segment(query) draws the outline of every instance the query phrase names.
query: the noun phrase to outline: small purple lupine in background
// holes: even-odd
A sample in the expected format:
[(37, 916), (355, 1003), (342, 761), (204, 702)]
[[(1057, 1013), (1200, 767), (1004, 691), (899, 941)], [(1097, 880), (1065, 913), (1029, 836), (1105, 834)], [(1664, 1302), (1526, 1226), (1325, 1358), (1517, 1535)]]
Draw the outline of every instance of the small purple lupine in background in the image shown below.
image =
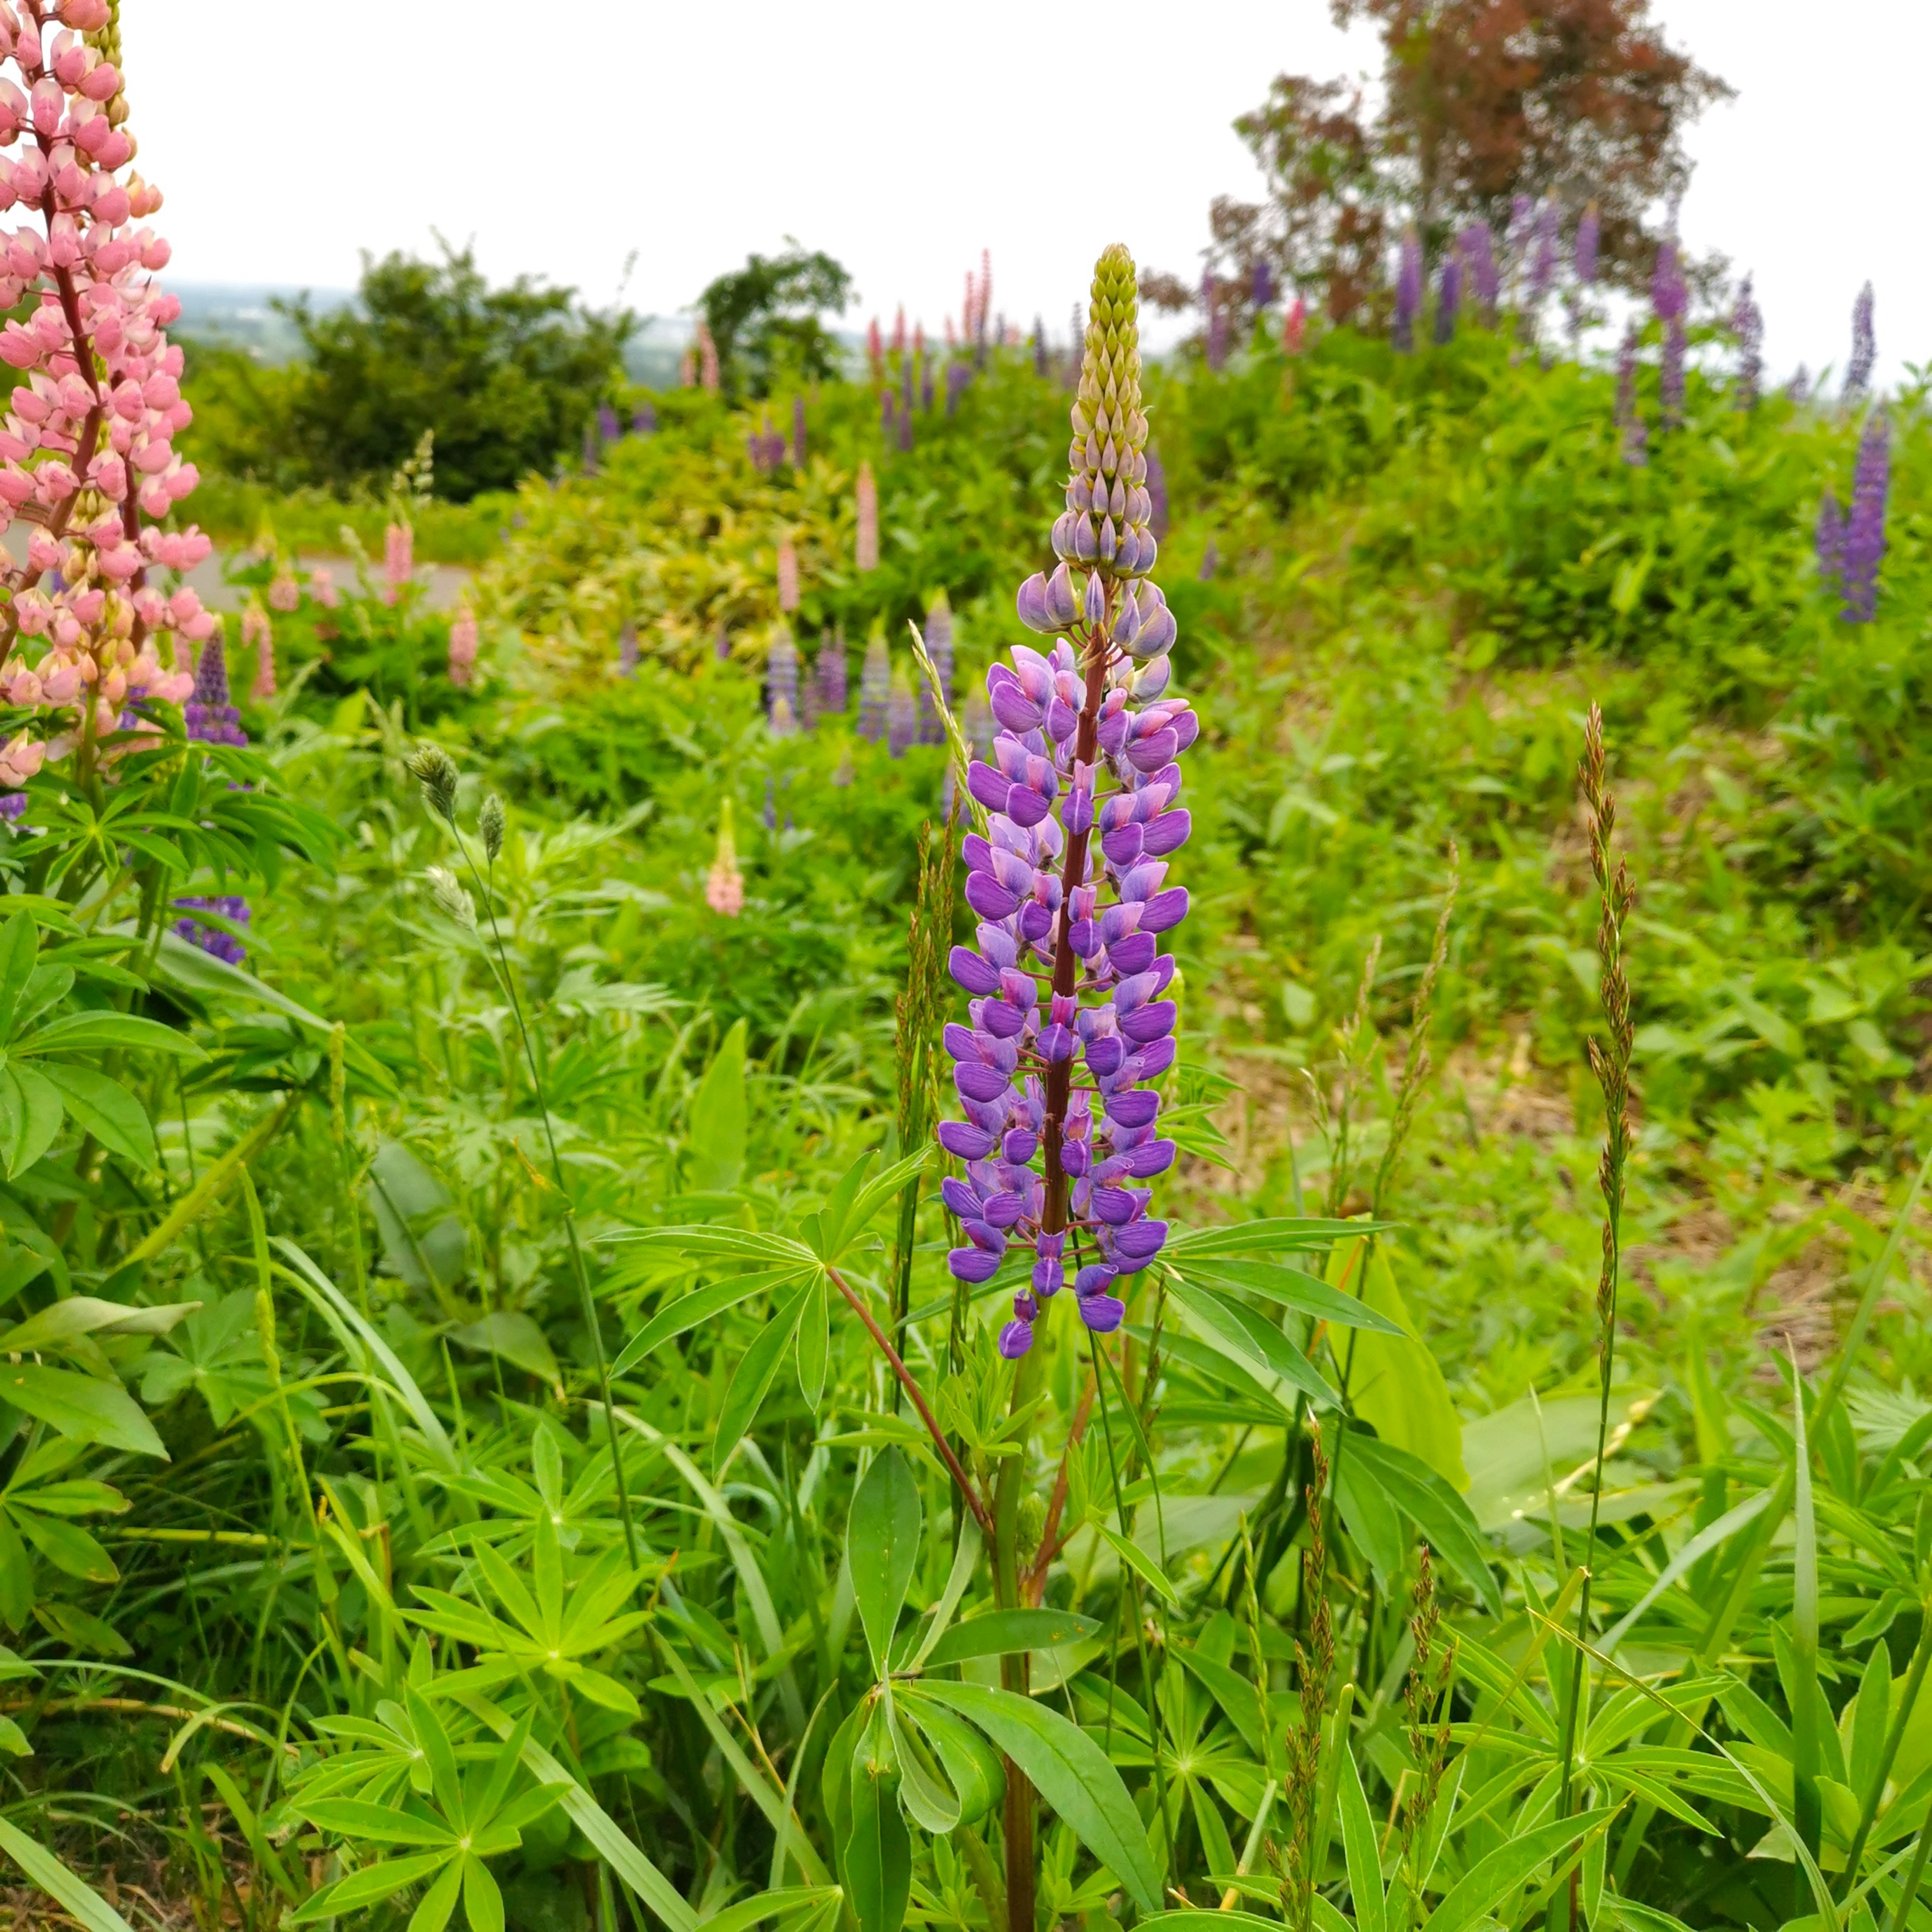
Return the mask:
[(221, 636), (218, 631), (203, 644), (196, 667), (194, 691), (182, 706), (185, 736), (195, 742), (240, 747), (249, 742), (240, 723), (238, 711), (232, 702)]
[(1510, 215), (1504, 233), (1504, 255), (1511, 278), (1520, 280), (1523, 275), (1528, 248), (1534, 230), (1536, 204), (1532, 195), (1520, 192), (1512, 196)]
[(1818, 574), (1823, 582), (1843, 588), (1846, 519), (1838, 503), (1834, 490), (1828, 484), (1821, 495), (1814, 530), (1814, 547)]
[(922, 362), (920, 381), (920, 406), (922, 412), (929, 416), (933, 410), (934, 400), (934, 379), (932, 358), (928, 357)]
[(1732, 317), (1732, 330), (1738, 341), (1739, 354), (1736, 398), (1738, 407), (1744, 410), (1754, 410), (1759, 400), (1762, 371), (1763, 319), (1754, 293), (1752, 278), (1748, 274), (1740, 287)]
[(599, 446), (595, 427), (587, 424), (584, 432), (581, 466), (584, 474), (588, 477), (594, 477), (599, 473), (598, 452)]
[(598, 405), (598, 424), (600, 440), (606, 444), (617, 441), (622, 433), (620, 418), (614, 406), (607, 401)]
[(633, 434), (642, 436), (655, 434), (658, 428), (658, 416), (654, 404), (648, 400), (640, 404), (633, 415), (632, 428)]
[(1424, 266), (1420, 241), (1412, 227), (1402, 234), (1395, 286), (1391, 338), (1398, 350), (1408, 351), (1413, 349), (1414, 324), (1422, 308)]
[(882, 632), (876, 631), (868, 640), (861, 670), (857, 728), (860, 735), (872, 742), (878, 742), (886, 734), (892, 676), (888, 648)]
[(1648, 461), (1648, 429), (1638, 411), (1636, 383), (1638, 355), (1638, 334), (1634, 323), (1628, 327), (1619, 350), (1617, 366), (1615, 421), (1620, 432), (1623, 460), (1631, 466), (1643, 466)]
[[(952, 700), (955, 671), (953, 620), (946, 594), (943, 588), (935, 592), (927, 612), (923, 639), (942, 694), (950, 707)], [(946, 742), (945, 728), (930, 688), (922, 678), (917, 691), (918, 719), (917, 742), (935, 746)]]
[(1802, 405), (1810, 398), (1811, 379), (1808, 364), (1800, 364), (1786, 386), (1785, 393), (1793, 405)]
[(977, 947), (955, 947), (950, 969), (968, 994), (968, 1024), (945, 1030), (963, 1118), (940, 1126), (940, 1143), (967, 1167), (941, 1189), (965, 1238), (947, 1262), (962, 1282), (991, 1281), (1012, 1246), (1030, 1252), (1033, 1266), (998, 1342), (1008, 1360), (1028, 1352), (1045, 1301), (1071, 1282), (1083, 1324), (1098, 1334), (1118, 1328), (1126, 1304), (1114, 1288), (1154, 1260), (1166, 1240), (1167, 1224), (1150, 1217), (1150, 1180), (1173, 1163), (1174, 1144), (1156, 1138), (1162, 1096), (1150, 1084), (1174, 1064), (1176, 1004), (1162, 999), (1174, 971), (1157, 939), (1186, 916), (1186, 889), (1164, 886), (1168, 859), (1188, 836), (1178, 758), (1196, 736), (1198, 722), (1184, 700), (1163, 700), (1176, 626), (1160, 592), (1145, 579), (1158, 547), (1148, 526), (1135, 272), (1125, 249), (1110, 247), (1098, 263), (1073, 427), (1066, 511), (1052, 528), (1058, 568), (1028, 579), (1017, 594), (1021, 620), (1054, 641), (1048, 653), (1019, 646), (988, 673), (987, 693), (1000, 730), (991, 760), (972, 764), (968, 788), (990, 815), (988, 836), (964, 841), (967, 901), (978, 916)]
[(1048, 374), (1048, 356), (1042, 318), (1036, 315), (1033, 332), (1032, 343), (1035, 374), (1043, 378)]
[(28, 794), (22, 790), (0, 794), (0, 820), (10, 826), (16, 824), (26, 811), (28, 801)]
[(715, 652), (717, 660), (722, 662), (728, 660), (731, 654), (730, 636), (725, 623), (721, 620), (718, 626), (715, 643)]
[(1876, 362), (1876, 352), (1874, 323), (1874, 293), (1872, 283), (1865, 282), (1855, 301), (1852, 314), (1852, 349), (1844, 381), (1844, 394), (1847, 399), (1863, 396), (1868, 388)]
[(838, 626), (829, 636), (822, 638), (814, 667), (819, 716), (841, 717), (846, 710), (848, 701), (848, 674), (845, 642), (842, 626)]
[(764, 826), (768, 833), (775, 833), (778, 827), (776, 783), (772, 776), (768, 774), (766, 778), (764, 802), (761, 816)]
[[(246, 949), (239, 940), (226, 932), (190, 916), (176, 921), (172, 930), (183, 940), (231, 965), (241, 966), (247, 958)], [(251, 922), (251, 910), (245, 898), (232, 895), (209, 897), (188, 896), (172, 901), (172, 908), (188, 913), (207, 912), (225, 919), (235, 925), (247, 926)]]
[(889, 389), (880, 392), (880, 423), (882, 435), (889, 440), (895, 434), (897, 412), (896, 399), (893, 392)]
[(968, 696), (962, 712), (959, 722), (962, 734), (970, 749), (982, 760), (992, 758), (996, 728), (992, 709), (983, 692), (976, 691)]
[(1479, 219), (1466, 224), (1455, 244), (1484, 324), (1492, 327), (1496, 320), (1501, 280), (1492, 234), (1486, 222)]
[(806, 404), (802, 394), (794, 398), (791, 447), (791, 460), (795, 467), (803, 468), (806, 461), (808, 446)]
[(878, 505), (876, 483), (869, 463), (860, 462), (855, 483), (855, 568), (862, 574), (878, 568), (879, 562)]
[(639, 658), (639, 642), (636, 625), (633, 620), (627, 619), (620, 629), (619, 675), (626, 677), (634, 676)]
[(1214, 540), (1210, 537), (1206, 543), (1198, 572), (1198, 580), (1202, 582), (1211, 581), (1215, 576), (1218, 565), (1218, 549)]
[(1890, 473), (1888, 422), (1882, 410), (1874, 410), (1866, 421), (1856, 459), (1852, 503), (1845, 522), (1843, 547), (1844, 616), (1847, 622), (1870, 622), (1874, 616), (1879, 573), (1886, 548), (1886, 520)]
[(1659, 244), (1652, 279), (1652, 308), (1663, 326), (1664, 346), (1660, 368), (1660, 427), (1666, 431), (1682, 427), (1684, 392), (1686, 344), (1684, 323), (1688, 300), (1688, 292), (1675, 239), (1667, 238)]
[(1582, 287), (1594, 286), (1598, 277), (1600, 235), (1600, 216), (1594, 200), (1587, 204), (1577, 224), (1574, 241), (1572, 263), (1574, 280)]
[(1228, 350), (1226, 305), (1212, 271), (1204, 272), (1200, 298), (1204, 317), (1205, 358), (1209, 370), (1218, 372), (1225, 366)]
[(1145, 452), (1146, 481), (1150, 504), (1149, 526), (1157, 539), (1164, 538), (1167, 534), (1169, 520), (1168, 502), (1164, 470), (1156, 451), (1150, 446)]
[(1251, 282), (1251, 302), (1257, 310), (1264, 310), (1273, 306), (1276, 292), (1274, 274), (1271, 265), (1264, 256), (1258, 256), (1252, 264)]
[(770, 729), (774, 736), (789, 736), (797, 727), (799, 682), (797, 651), (789, 627), (782, 622), (775, 626), (768, 652), (766, 678), (766, 692)]
[(1558, 266), (1560, 238), (1560, 207), (1553, 193), (1544, 196), (1538, 211), (1530, 254), (1527, 288), (1528, 304), (1533, 310), (1540, 307), (1554, 283)]
[(896, 446), (901, 454), (910, 453), (914, 448), (914, 428), (913, 409), (909, 398), (898, 414), (896, 428)]
[(1459, 254), (1452, 248), (1445, 256), (1441, 267), (1434, 328), (1434, 340), (1438, 345), (1447, 344), (1454, 338), (1462, 294), (1462, 267)]
[(973, 379), (973, 370), (969, 364), (962, 362), (955, 362), (949, 364), (947, 370), (945, 413), (949, 419), (956, 412), (960, 399)]
[(903, 669), (892, 678), (886, 704), (886, 739), (890, 756), (898, 759), (920, 739), (919, 707)]

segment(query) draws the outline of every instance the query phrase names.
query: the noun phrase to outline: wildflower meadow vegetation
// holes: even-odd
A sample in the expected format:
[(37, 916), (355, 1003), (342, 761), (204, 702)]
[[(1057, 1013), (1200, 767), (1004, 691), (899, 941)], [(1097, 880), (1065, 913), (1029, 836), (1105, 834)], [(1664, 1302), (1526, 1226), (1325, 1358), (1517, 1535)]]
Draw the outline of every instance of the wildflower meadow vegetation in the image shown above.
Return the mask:
[[(902, 315), (856, 345), (759, 306), (775, 289), (836, 309), (850, 278), (800, 253), (714, 284), (680, 382), (649, 391), (539, 344), (586, 398), (512, 490), (439, 490), (436, 436), (340, 506), (338, 560), (314, 554), (322, 490), (212, 474), (208, 500), (250, 506), (226, 619), (196, 596), (198, 410), (232, 434), (234, 364), (181, 345), (105, 0), (0, 0), (0, 353), (16, 378), (0, 438), (0, 1924), (482, 1932), (1041, 1932), (1046, 1928), (1927, 1932), (1932, 1815), (1928, 1031), (1932, 436), (1921, 378), (1876, 392), (1873, 298), (1856, 292), (1845, 369), (1772, 385), (1755, 299), (1636, 225), (1642, 194), (1424, 211), (1313, 277), (1227, 210), (1188, 340), (1150, 355), (1132, 238), (1091, 237), (1072, 328), (1006, 323), (983, 256), (940, 340)], [(452, 608), (434, 608), (416, 554), (434, 537), (477, 566)], [(330, 325), (332, 382), (376, 366), (350, 320)], [(1272, 142), (1307, 99), (1277, 82)]]

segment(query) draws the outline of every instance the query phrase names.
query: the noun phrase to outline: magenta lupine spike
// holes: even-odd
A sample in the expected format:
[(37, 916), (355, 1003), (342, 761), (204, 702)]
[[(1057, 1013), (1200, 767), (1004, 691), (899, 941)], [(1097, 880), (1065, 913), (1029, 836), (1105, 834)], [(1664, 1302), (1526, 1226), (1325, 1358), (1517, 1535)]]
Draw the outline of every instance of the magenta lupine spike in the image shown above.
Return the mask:
[(1600, 218), (1596, 202), (1588, 203), (1578, 223), (1574, 237), (1573, 252), (1573, 272), (1576, 284), (1585, 287), (1594, 286), (1598, 275), (1600, 234)]
[(1072, 1280), (1083, 1322), (1097, 1333), (1118, 1328), (1126, 1309), (1116, 1285), (1147, 1267), (1165, 1244), (1167, 1224), (1150, 1216), (1150, 1180), (1173, 1162), (1174, 1144), (1156, 1137), (1162, 1096), (1150, 1084), (1174, 1063), (1175, 1004), (1162, 998), (1174, 972), (1157, 940), (1186, 915), (1186, 890), (1165, 884), (1168, 859), (1188, 836), (1178, 758), (1198, 734), (1197, 719), (1184, 700), (1165, 699), (1175, 621), (1146, 573), (1154, 561), (1139, 380), (1136, 270), (1126, 249), (1115, 245), (1099, 259), (1073, 424), (1065, 512), (1052, 527), (1058, 567), (1022, 585), (1016, 600), (1022, 622), (1056, 640), (1047, 652), (1019, 646), (988, 673), (987, 694), (998, 729), (989, 759), (973, 763), (968, 788), (990, 815), (988, 835), (965, 839), (966, 899), (979, 918), (977, 948), (955, 947), (950, 970), (969, 994), (968, 1022), (945, 1031), (964, 1118), (941, 1125), (940, 1144), (967, 1166), (942, 1190), (966, 1239), (948, 1256), (954, 1275), (969, 1282), (990, 1280), (1012, 1247), (1034, 1257), (998, 1346), (1010, 1360), (1028, 1352), (1042, 1303)]
[[(949, 601), (943, 588), (935, 593), (928, 608), (923, 634), (925, 645), (948, 706), (952, 704), (954, 680), (953, 620)], [(917, 692), (918, 721), (917, 742), (935, 746), (945, 743), (945, 728), (928, 685), (922, 678)]]
[(1876, 352), (1874, 326), (1874, 293), (1871, 282), (1864, 283), (1856, 299), (1852, 314), (1852, 350), (1845, 376), (1844, 392), (1847, 399), (1862, 396), (1868, 388), (1876, 362)]
[(1820, 578), (1828, 585), (1837, 585), (1842, 591), (1846, 522), (1834, 490), (1828, 484), (1821, 496), (1814, 528), (1814, 549)]
[(1762, 374), (1763, 318), (1754, 294), (1752, 277), (1747, 275), (1740, 287), (1732, 320), (1732, 328), (1738, 342), (1739, 354), (1736, 395), (1737, 406), (1745, 411), (1754, 409), (1759, 400)]
[(1852, 504), (1844, 524), (1842, 574), (1844, 591), (1844, 616), (1848, 622), (1870, 622), (1874, 616), (1879, 574), (1886, 548), (1886, 521), (1889, 482), (1888, 422), (1882, 410), (1874, 410), (1868, 418), (1861, 437), (1856, 462)]
[(815, 664), (818, 712), (820, 716), (843, 716), (848, 705), (848, 672), (844, 638), (842, 627), (822, 638)]
[(1500, 277), (1493, 237), (1487, 222), (1478, 219), (1466, 224), (1457, 238), (1456, 249), (1484, 324), (1494, 326), (1500, 295)]
[(885, 738), (892, 680), (888, 648), (883, 635), (875, 634), (868, 641), (861, 670), (857, 730), (860, 736), (875, 743)]
[(1414, 323), (1421, 310), (1424, 267), (1421, 244), (1414, 229), (1406, 231), (1401, 240), (1395, 287), (1391, 334), (1395, 347), (1406, 352), (1413, 349)]
[(1459, 254), (1453, 249), (1445, 256), (1441, 267), (1434, 328), (1434, 339), (1438, 345), (1445, 345), (1454, 338), (1462, 293), (1462, 266)]

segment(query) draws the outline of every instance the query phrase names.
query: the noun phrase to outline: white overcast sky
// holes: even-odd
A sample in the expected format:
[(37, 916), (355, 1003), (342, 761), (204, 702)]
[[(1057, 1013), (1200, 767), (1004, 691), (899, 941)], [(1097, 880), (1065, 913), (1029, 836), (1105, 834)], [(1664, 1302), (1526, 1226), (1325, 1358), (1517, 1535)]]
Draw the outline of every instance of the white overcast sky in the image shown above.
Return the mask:
[[(380, 28), (317, 0), (127, 0), (124, 56), (143, 171), (164, 188), (177, 280), (349, 286), (362, 250), (432, 249), (432, 230), (474, 244), (493, 279), (529, 270), (609, 302), (636, 254), (624, 298), (643, 314), (685, 308), (710, 276), (794, 235), (848, 266), (863, 297), (850, 322), (904, 304), (935, 333), (984, 246), (992, 252), (995, 309), (1060, 334), (1097, 248), (1118, 238), (1155, 266), (1196, 273), (1213, 195), (1253, 193), (1258, 178), (1229, 124), (1280, 72), (1357, 73), (1375, 64), (1372, 40), (1334, 30), (1325, 0), (1120, 0), (1100, 8), (1048, 0), (987, 0), (962, 10), (862, 1), (596, 0), (556, 8), (497, 0), (384, 0)], [(1910, 0), (1652, 0), (1669, 35), (1739, 90), (1692, 134), (1697, 171), (1683, 214), (1688, 243), (1722, 250), (1756, 275), (1774, 370), (1844, 360), (1851, 302), (1864, 278), (1875, 282), (1882, 373), (1932, 357), (1932, 254), (1923, 236), (1932, 4)]]

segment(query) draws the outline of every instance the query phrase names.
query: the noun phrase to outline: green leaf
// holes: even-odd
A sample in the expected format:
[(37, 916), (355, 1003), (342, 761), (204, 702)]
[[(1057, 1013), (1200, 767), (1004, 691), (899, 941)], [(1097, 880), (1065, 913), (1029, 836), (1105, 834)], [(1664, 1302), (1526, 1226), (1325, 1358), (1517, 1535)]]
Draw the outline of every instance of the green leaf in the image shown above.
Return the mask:
[(144, 1171), (152, 1171), (159, 1161), (153, 1130), (144, 1108), (130, 1092), (106, 1075), (84, 1066), (49, 1064), (37, 1070), (77, 1124), (104, 1148), (131, 1161)]
[(1346, 1454), (1360, 1460), (1374, 1474), (1386, 1494), (1424, 1536), (1440, 1558), (1478, 1594), (1495, 1616), (1502, 1615), (1502, 1601), (1490, 1566), (1489, 1545), (1466, 1502), (1437, 1472), (1402, 1448), (1358, 1431), (1350, 1433)]
[(824, 1397), (830, 1348), (830, 1324), (826, 1287), (823, 1276), (817, 1276), (808, 1284), (799, 1331), (796, 1364), (800, 1387), (807, 1406), (816, 1416)]
[(713, 1448), (713, 1474), (721, 1472), (759, 1410), (802, 1315), (807, 1292), (801, 1288), (780, 1307), (742, 1355), (728, 1385), (717, 1421)]
[(554, 1386), (561, 1383), (561, 1373), (544, 1330), (530, 1315), (519, 1312), (499, 1310), (490, 1311), (478, 1320), (452, 1329), (451, 1338), (470, 1351), (496, 1354), (527, 1373)]
[(1531, 1879), (1550, 1861), (1563, 1858), (1593, 1832), (1605, 1828), (1622, 1807), (1600, 1808), (1550, 1822), (1521, 1833), (1480, 1859), (1442, 1900), (1428, 1920), (1428, 1932), (1461, 1932), (1488, 1915), (1501, 1900)]
[(1288, 1217), (1256, 1220), (1232, 1226), (1179, 1230), (1172, 1233), (1163, 1251), (1165, 1257), (1184, 1265), (1181, 1259), (1252, 1253), (1319, 1251), (1342, 1239), (1390, 1228), (1396, 1224), (1312, 1218)]
[[(0, 1846), (33, 1883), (89, 1932), (131, 1932), (124, 1918), (60, 1860), (8, 1820), (0, 1816)], [(26, 916), (18, 915), (0, 931), (0, 948), (4, 948), (8, 931), (19, 926)]]
[(382, 1844), (412, 1844), (428, 1847), (454, 1846), (458, 1834), (446, 1821), (423, 1818), (392, 1806), (349, 1798), (326, 1798), (296, 1803), (296, 1809), (320, 1828), (348, 1839)]
[(1170, 1273), (1168, 1277), (1168, 1293), (1221, 1346), (1256, 1367), (1288, 1382), (1321, 1408), (1339, 1406), (1340, 1396), (1305, 1356), (1277, 1327), (1252, 1310), (1204, 1286)]
[(1094, 1524), (1098, 1532), (1115, 1551), (1119, 1558), (1172, 1606), (1179, 1608), (1179, 1597), (1174, 1586), (1154, 1559), (1137, 1544), (1103, 1522)]
[(47, 1424), (62, 1435), (167, 1460), (167, 1452), (141, 1410), (119, 1384), (34, 1363), (0, 1364), (0, 1399)]
[(136, 1306), (86, 1296), (74, 1296), (56, 1302), (0, 1334), (0, 1354), (40, 1352), (78, 1337), (101, 1334), (164, 1335), (203, 1306), (198, 1300), (150, 1307)]
[(414, 1152), (397, 1140), (382, 1142), (368, 1170), (368, 1198), (382, 1241), (386, 1267), (411, 1287), (447, 1291), (463, 1277), (467, 1263), (467, 1236), (448, 1188)]
[(938, 1760), (960, 1800), (962, 1820), (972, 1825), (993, 1812), (1002, 1802), (1005, 1788), (1005, 1768), (1000, 1755), (981, 1734), (950, 1710), (927, 1701), (917, 1684), (902, 1684), (894, 1690), (895, 1704), (902, 1716), (916, 1726)]
[(424, 1895), (409, 1921), (406, 1932), (442, 1932), (454, 1911), (467, 1859), (460, 1856), (452, 1859)]
[(758, 1293), (788, 1285), (798, 1278), (796, 1269), (778, 1269), (740, 1276), (679, 1296), (661, 1306), (644, 1329), (624, 1346), (610, 1366), (614, 1381), (628, 1373), (665, 1341), (708, 1322), (720, 1313)]
[(120, 1574), (103, 1546), (89, 1533), (72, 1523), (44, 1517), (31, 1510), (16, 1506), (14, 1515), (22, 1534), (53, 1564), (65, 1574), (89, 1582), (104, 1584), (116, 1582)]
[(463, 1900), (466, 1917), (472, 1932), (504, 1932), (505, 1913), (500, 1888), (481, 1859), (472, 1853), (463, 1861)]
[(745, 1079), (746, 1025), (742, 1018), (731, 1026), (691, 1100), (687, 1113), (686, 1186), (694, 1192), (728, 1192), (736, 1186), (744, 1172), (747, 1142), (747, 1106)]
[(1352, 1748), (1345, 1740), (1340, 1754), (1338, 1780), (1338, 1798), (1347, 1871), (1357, 1932), (1385, 1932), (1386, 1899), (1382, 1878), (1378, 1834)]
[(891, 1752), (884, 1700), (876, 1706), (852, 1758), (849, 1804), (850, 1828), (841, 1862), (841, 1873), (861, 1932), (901, 1932), (910, 1893), (911, 1845), (897, 1802), (899, 1778)]
[(361, 1912), (443, 1868), (455, 1869), (446, 1852), (436, 1852), (376, 1862), (314, 1893), (286, 1922), (304, 1924)]
[(848, 1522), (847, 1550), (856, 1604), (877, 1673), (884, 1674), (893, 1632), (916, 1566), (922, 1526), (922, 1510), (915, 1479), (903, 1454), (892, 1447), (877, 1456), (853, 1498)]
[(979, 1727), (1017, 1766), (1088, 1850), (1118, 1877), (1137, 1906), (1149, 1914), (1159, 1910), (1160, 1873), (1148, 1849), (1146, 1832), (1118, 1773), (1098, 1742), (1052, 1708), (1006, 1690), (973, 1684), (926, 1682), (921, 1695), (952, 1707)]
[(920, 1742), (908, 1735), (910, 1725), (902, 1725), (889, 1698), (886, 1702), (894, 1754), (900, 1773), (899, 1797), (904, 1810), (922, 1829), (934, 1836), (947, 1834), (958, 1825), (962, 1814), (962, 1799), (942, 1774), (922, 1763)]
[(158, 1052), (194, 1060), (207, 1058), (203, 1050), (187, 1036), (172, 1028), (135, 1016), (105, 1012), (80, 1012), (59, 1016), (28, 1036), (12, 1041), (8, 1051), (14, 1055), (87, 1052), (119, 1048)]
[(1244, 1260), (1190, 1260), (1181, 1265), (1186, 1278), (1219, 1288), (1254, 1293), (1290, 1310), (1334, 1325), (1399, 1336), (1405, 1333), (1393, 1320), (1352, 1296), (1338, 1292), (1314, 1274), (1283, 1264)]
[(979, 1657), (1013, 1654), (1074, 1643), (1097, 1632), (1102, 1627), (1097, 1620), (1075, 1612), (1040, 1610), (996, 1610), (952, 1626), (940, 1636), (922, 1660), (928, 1669)]
[(42, 1158), (58, 1132), (64, 1112), (58, 1092), (40, 1073), (23, 1063), (0, 1072), (0, 1152), (9, 1178), (27, 1170)]
[(25, 910), (12, 915), (0, 928), (0, 1041), (9, 1039), (15, 1030), (20, 997), (36, 964), (38, 937), (34, 920)]
[(836, 1894), (831, 1887), (794, 1887), (766, 1892), (715, 1912), (697, 1922), (704, 1932), (748, 1932), (752, 1926), (816, 1904), (829, 1903)]

